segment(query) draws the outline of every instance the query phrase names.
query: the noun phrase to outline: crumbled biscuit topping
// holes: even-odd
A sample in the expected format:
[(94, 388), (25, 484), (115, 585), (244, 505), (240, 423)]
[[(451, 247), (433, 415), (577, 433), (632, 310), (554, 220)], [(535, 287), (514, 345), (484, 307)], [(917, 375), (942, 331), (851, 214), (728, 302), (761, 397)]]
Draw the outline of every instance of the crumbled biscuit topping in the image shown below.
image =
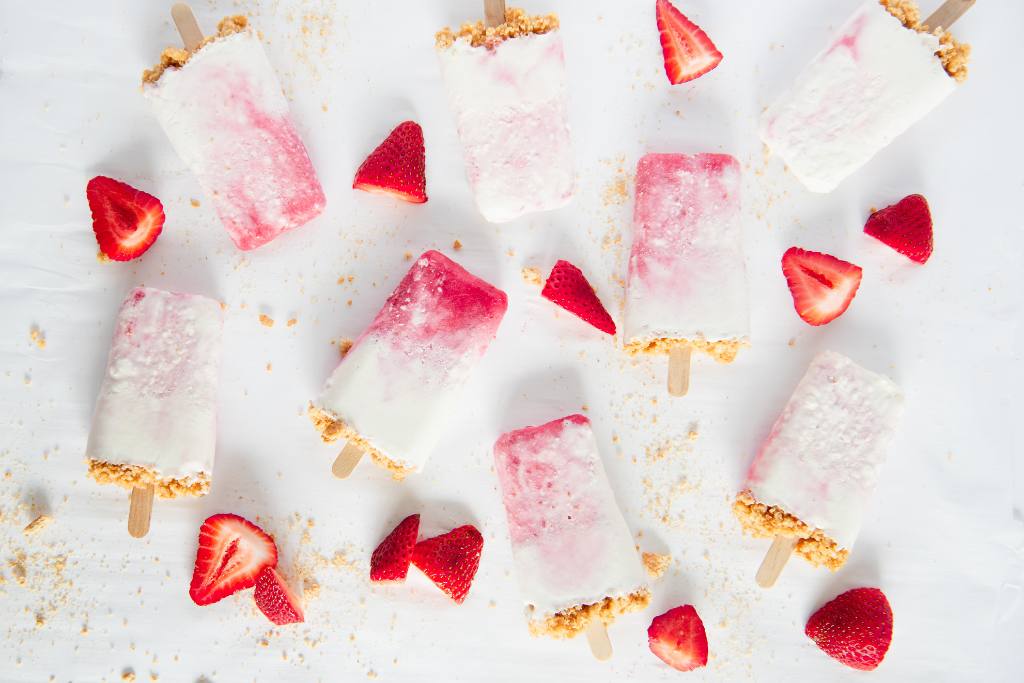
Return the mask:
[(310, 404), (308, 414), (316, 429), (320, 432), (321, 438), (325, 443), (331, 443), (340, 439), (354, 444), (368, 454), (374, 463), (390, 472), (393, 479), (401, 480), (415, 471), (413, 468), (405, 466), (393, 460), (371, 444), (349, 425), (335, 416)]
[(679, 346), (688, 346), (710, 356), (720, 363), (730, 363), (734, 361), (739, 349), (750, 344), (739, 339), (729, 340), (708, 341), (700, 339), (692, 339), (657, 338), (633, 341), (625, 345), (625, 349), (630, 355), (647, 354), (655, 355), (668, 354), (672, 348)]
[(180, 68), (196, 53), (208, 44), (218, 39), (247, 30), (248, 20), (245, 16), (236, 15), (223, 18), (218, 24), (218, 29), (216, 34), (206, 37), (193, 52), (179, 47), (168, 47), (162, 52), (159, 63), (152, 68), (144, 71), (142, 79), (144, 84), (155, 84), (166, 70)]
[(572, 638), (585, 631), (594, 619), (609, 625), (617, 616), (630, 612), (644, 609), (650, 603), (651, 593), (645, 588), (641, 588), (633, 593), (617, 597), (607, 597), (598, 602), (570, 607), (544, 619), (529, 619), (528, 625), (531, 635), (558, 638)]
[(791, 537), (799, 539), (793, 551), (815, 566), (824, 566), (835, 572), (845, 563), (849, 553), (848, 549), (840, 547), (837, 542), (830, 538), (820, 529), (814, 528), (779, 507), (766, 505), (757, 501), (749, 490), (744, 490), (737, 495), (732, 507), (735, 515), (743, 527), (744, 531), (755, 537), (772, 538), (778, 536)]
[(940, 48), (936, 53), (948, 74), (958, 82), (965, 82), (968, 72), (967, 67), (971, 49), (970, 45), (956, 41), (951, 34), (942, 27), (931, 28), (921, 23), (920, 10), (914, 0), (879, 0), (881, 5), (907, 28), (918, 32), (935, 34), (940, 40)]
[(508, 39), (533, 34), (541, 34), (556, 30), (559, 26), (558, 16), (554, 14), (529, 16), (522, 8), (506, 8), (505, 22), (495, 27), (485, 27), (483, 20), (472, 23), (466, 22), (456, 31), (446, 26), (435, 35), (435, 44), (438, 49), (448, 48), (460, 39), (465, 39), (474, 47), (484, 46), (491, 48)]
[(174, 498), (188, 496), (202, 496), (208, 493), (210, 485), (209, 475), (201, 472), (193, 477), (179, 478), (161, 478), (157, 473), (142, 466), (113, 463), (89, 458), (88, 476), (101, 484), (114, 484), (130, 490), (136, 487), (154, 485), (156, 496), (163, 498)]

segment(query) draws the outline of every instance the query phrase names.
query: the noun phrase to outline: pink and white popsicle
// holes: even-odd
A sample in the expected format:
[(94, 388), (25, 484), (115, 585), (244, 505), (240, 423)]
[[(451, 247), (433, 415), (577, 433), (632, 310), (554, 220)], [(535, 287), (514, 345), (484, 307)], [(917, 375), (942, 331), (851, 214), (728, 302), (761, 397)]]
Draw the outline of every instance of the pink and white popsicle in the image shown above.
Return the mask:
[(706, 154), (646, 154), (637, 164), (633, 238), (629, 263), (624, 334), (625, 348), (632, 353), (682, 353), (687, 357), (692, 347), (705, 352), (722, 362), (732, 362), (739, 347), (749, 341), (748, 288), (744, 260), (740, 198), (740, 166), (732, 155)]
[(526, 605), (526, 615), (531, 634), (571, 638), (607, 618), (645, 607), (649, 600), (644, 571), (631, 533), (616, 502), (602, 463), (589, 419), (577, 413), (542, 425), (508, 432), (498, 439), (494, 448), (495, 464), (503, 495), (518, 580)]
[(494, 337), (508, 305), (505, 293), (472, 274), (438, 251), (428, 251), (418, 258), (367, 329), (358, 338), (327, 381), (318, 399), (310, 406), (310, 415), (326, 443), (342, 438), (369, 453), (374, 461), (400, 478), (422, 468), (452, 417), (457, 413), (463, 388)]
[(249, 250), (267, 243), (284, 232), (304, 225), (324, 211), (325, 197), (305, 147), (296, 130), (279, 83), (259, 41), (243, 16), (222, 20), (220, 33), (191, 52), (181, 66), (172, 65), (146, 72), (142, 91), (179, 156), (189, 167), (214, 206), (221, 221), (238, 249)]
[(828, 351), (816, 355), (753, 461), (733, 509), (746, 531), (758, 536), (788, 540), (788, 552), (795, 551), (814, 565), (823, 565), (835, 571), (844, 564), (860, 530), (862, 519), (902, 414), (903, 395), (891, 379), (863, 368), (841, 354)]

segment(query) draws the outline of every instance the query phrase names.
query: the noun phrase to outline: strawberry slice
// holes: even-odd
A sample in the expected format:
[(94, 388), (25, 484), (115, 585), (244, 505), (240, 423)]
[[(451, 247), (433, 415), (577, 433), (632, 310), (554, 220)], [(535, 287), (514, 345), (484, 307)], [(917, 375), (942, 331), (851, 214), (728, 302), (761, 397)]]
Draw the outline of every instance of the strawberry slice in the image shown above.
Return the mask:
[(413, 121), (405, 121), (397, 126), (388, 136), (364, 161), (357, 171), (352, 188), (375, 193), (388, 195), (412, 203), (424, 203), (428, 199), (425, 190), (425, 153), (423, 133), (419, 124)]
[(277, 549), (273, 539), (257, 526), (242, 517), (232, 514), (216, 514), (206, 519), (200, 529), (197, 555), (189, 593), (196, 605), (208, 605), (236, 592), (253, 586), (263, 568), (277, 566)]
[(561, 307), (602, 331), (612, 335), (616, 333), (616, 325), (597, 296), (596, 292), (579, 269), (568, 261), (559, 260), (553, 268), (543, 288), (541, 295)]
[(689, 671), (706, 665), (708, 658), (708, 644), (705, 629), (701, 619), (692, 605), (684, 605), (669, 610), (653, 619), (648, 629), (649, 646), (652, 652), (666, 663), (679, 671)]
[(473, 525), (464, 525), (444, 534), (417, 543), (413, 551), (412, 562), (419, 569), (458, 604), (462, 603), (466, 597), (479, 566), (483, 544), (483, 537)]
[(300, 600), (289, 587), (274, 567), (266, 567), (260, 572), (255, 584), (254, 599), (257, 606), (264, 615), (274, 624), (281, 625), (304, 622), (304, 615)]
[(371, 557), (370, 578), (373, 582), (394, 581), (405, 581), (417, 538), (420, 518), (420, 514), (413, 514), (402, 520), (381, 542), (373, 552)]
[(810, 325), (823, 325), (830, 322), (846, 311), (855, 295), (862, 279), (862, 271), (860, 267), (827, 254), (790, 247), (782, 257), (782, 269), (793, 297), (795, 308), (801, 318)]
[(933, 226), (929, 206), (926, 199), (921, 194), (911, 194), (895, 204), (870, 214), (863, 231), (914, 261), (923, 264), (929, 259), (933, 249)]
[(681, 13), (667, 0), (656, 0), (656, 17), (664, 59), (664, 67), (670, 83), (678, 84), (693, 80), (711, 71), (722, 61), (723, 56), (703, 30)]
[(157, 198), (117, 180), (103, 176), (96, 176), (87, 183), (86, 193), (93, 220), (93, 229), (101, 251), (107, 258), (118, 261), (129, 261), (142, 255), (154, 243), (161, 232), (165, 219), (162, 204)]
[(804, 632), (823, 651), (831, 657), (850, 667), (861, 670), (874, 670), (884, 658), (892, 640), (893, 618), (891, 607), (884, 593), (879, 588), (856, 588), (841, 594), (817, 610), (809, 619)]

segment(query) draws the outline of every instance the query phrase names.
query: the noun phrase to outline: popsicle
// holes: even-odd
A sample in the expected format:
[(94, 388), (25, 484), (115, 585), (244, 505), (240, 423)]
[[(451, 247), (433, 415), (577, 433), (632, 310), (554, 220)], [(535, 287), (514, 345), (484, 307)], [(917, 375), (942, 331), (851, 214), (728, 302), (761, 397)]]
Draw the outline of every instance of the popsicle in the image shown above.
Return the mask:
[(771, 151), (780, 156), (797, 178), (812, 192), (829, 193), (888, 144), (941, 103), (966, 77), (970, 46), (958, 43), (946, 29), (974, 2), (951, 0), (922, 24), (916, 4), (910, 0), (867, 0), (838, 31), (825, 49), (803, 71), (792, 86), (763, 113), (759, 127), (760, 137)]
[(776, 539), (757, 577), (760, 585), (771, 587), (790, 554), (794, 551), (812, 564), (835, 570), (844, 564), (858, 534), (861, 521), (902, 414), (903, 398), (900, 389), (888, 378), (865, 369), (840, 354), (826, 350), (815, 357), (752, 462), (744, 484), (732, 507), (744, 530), (757, 537), (771, 537)]
[(516, 571), (526, 605), (525, 611), (531, 635), (570, 639), (586, 631), (595, 654), (611, 655), (605, 627), (621, 614), (644, 608), (650, 600), (643, 567), (630, 531), (618, 507), (604, 469), (590, 422), (585, 416), (574, 414), (536, 427), (528, 427), (503, 434), (494, 445), (495, 463), (507, 516)]
[(457, 412), (463, 388), (496, 333), (508, 305), (505, 293), (479, 278), (437, 251), (428, 251), (419, 257), (328, 379), (319, 397), (310, 405), (309, 414), (325, 443), (342, 438), (348, 442), (332, 469), (339, 478), (347, 478), (364, 452), (398, 479), (421, 470), (450, 420)]
[(107, 365), (95, 409), (86, 450), (89, 476), (100, 483), (119, 485), (132, 491), (129, 530), (134, 536), (146, 535), (149, 523), (149, 512), (154, 493), (163, 498), (205, 495), (209, 491), (215, 454), (217, 401), (222, 338), (222, 311), (219, 303), (202, 296), (169, 292), (140, 286), (129, 293), (119, 311)]
[(558, 208), (569, 202), (574, 193), (575, 177), (567, 115), (566, 71), (557, 15), (529, 16), (522, 10), (511, 8), (491, 19), (505, 18), (493, 26), (480, 22), (464, 24), (457, 32), (445, 27), (435, 37), (442, 73), (463, 151), (467, 176), (480, 214), (489, 222), (507, 222), (525, 214)]
[(227, 17), (219, 23), (217, 35), (203, 38), (188, 7), (176, 4), (173, 13), (187, 48), (166, 48), (158, 65), (143, 74), (143, 93), (177, 153), (195, 175), (236, 246), (244, 251), (259, 247), (285, 232), (304, 225), (324, 211), (325, 197), (306, 150), (294, 126), (281, 87), (257, 37), (243, 16)]
[(646, 154), (637, 164), (633, 238), (629, 262), (624, 331), (625, 349), (632, 354), (669, 354), (669, 393), (678, 397), (687, 393), (691, 350), (697, 349), (725, 364), (733, 361), (739, 348), (749, 343), (749, 308), (741, 223), (739, 162), (728, 154)]

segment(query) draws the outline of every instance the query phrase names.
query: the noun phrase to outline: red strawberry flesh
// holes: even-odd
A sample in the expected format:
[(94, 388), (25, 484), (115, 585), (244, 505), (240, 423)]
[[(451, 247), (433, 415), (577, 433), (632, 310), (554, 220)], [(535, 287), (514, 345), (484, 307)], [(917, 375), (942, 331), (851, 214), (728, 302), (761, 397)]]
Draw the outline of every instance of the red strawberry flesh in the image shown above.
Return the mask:
[(656, 0), (656, 20), (663, 52), (665, 70), (671, 84), (678, 84), (693, 80), (711, 71), (722, 61), (723, 56), (703, 30), (687, 18), (667, 0)]
[(831, 657), (850, 667), (861, 670), (874, 670), (884, 658), (891, 643), (893, 623), (893, 616), (890, 604), (882, 591), (877, 588), (856, 588), (841, 594), (817, 610), (809, 619), (805, 628), (805, 634), (812, 639), (819, 648)]
[(352, 188), (375, 193), (389, 195), (411, 203), (424, 203), (428, 200), (425, 189), (425, 153), (423, 133), (419, 124), (412, 121), (405, 121), (397, 126), (388, 136), (364, 161), (357, 171)]
[(921, 194), (911, 194), (893, 205), (870, 214), (863, 231), (914, 261), (923, 264), (929, 259), (933, 249), (933, 224), (927, 200)]
[(692, 605), (684, 605), (672, 609), (654, 618), (648, 629), (649, 646), (652, 652), (666, 663), (679, 671), (689, 671), (706, 665), (708, 658), (708, 644), (705, 629), (701, 619)]
[(390, 581), (405, 581), (412, 558), (414, 548), (416, 544), (420, 518), (420, 514), (413, 514), (402, 520), (381, 542), (373, 552), (371, 558), (370, 579), (375, 582)]
[(218, 514), (210, 517), (201, 526), (195, 566), (189, 592), (192, 599), (198, 605), (212, 604), (236, 592), (253, 586), (263, 568), (277, 566), (277, 549), (273, 539), (257, 526), (240, 516), (232, 514)]
[(827, 254), (792, 247), (786, 251), (782, 258), (782, 268), (792, 295), (795, 309), (800, 317), (809, 324), (817, 326), (830, 322), (846, 311), (853, 299), (861, 282), (862, 271), (860, 267)]
[(103, 176), (97, 176), (90, 180), (86, 189), (87, 198), (93, 218), (93, 229), (102, 254), (113, 260), (128, 261), (142, 255), (155, 241), (161, 232), (165, 219), (162, 204), (157, 198), (117, 180)]
[(270, 621), (277, 625), (283, 625), (304, 622), (304, 615), (300, 599), (295, 594), (274, 567), (266, 567), (260, 573), (255, 584), (254, 599), (257, 606)]
[(422, 541), (415, 546), (411, 562), (457, 603), (461, 604), (465, 600), (479, 566), (483, 543), (483, 537), (473, 525), (464, 525), (444, 534)]
[(559, 260), (553, 268), (541, 293), (546, 298), (607, 334), (614, 335), (616, 331), (616, 325), (601, 302), (593, 288), (579, 269), (567, 261)]

